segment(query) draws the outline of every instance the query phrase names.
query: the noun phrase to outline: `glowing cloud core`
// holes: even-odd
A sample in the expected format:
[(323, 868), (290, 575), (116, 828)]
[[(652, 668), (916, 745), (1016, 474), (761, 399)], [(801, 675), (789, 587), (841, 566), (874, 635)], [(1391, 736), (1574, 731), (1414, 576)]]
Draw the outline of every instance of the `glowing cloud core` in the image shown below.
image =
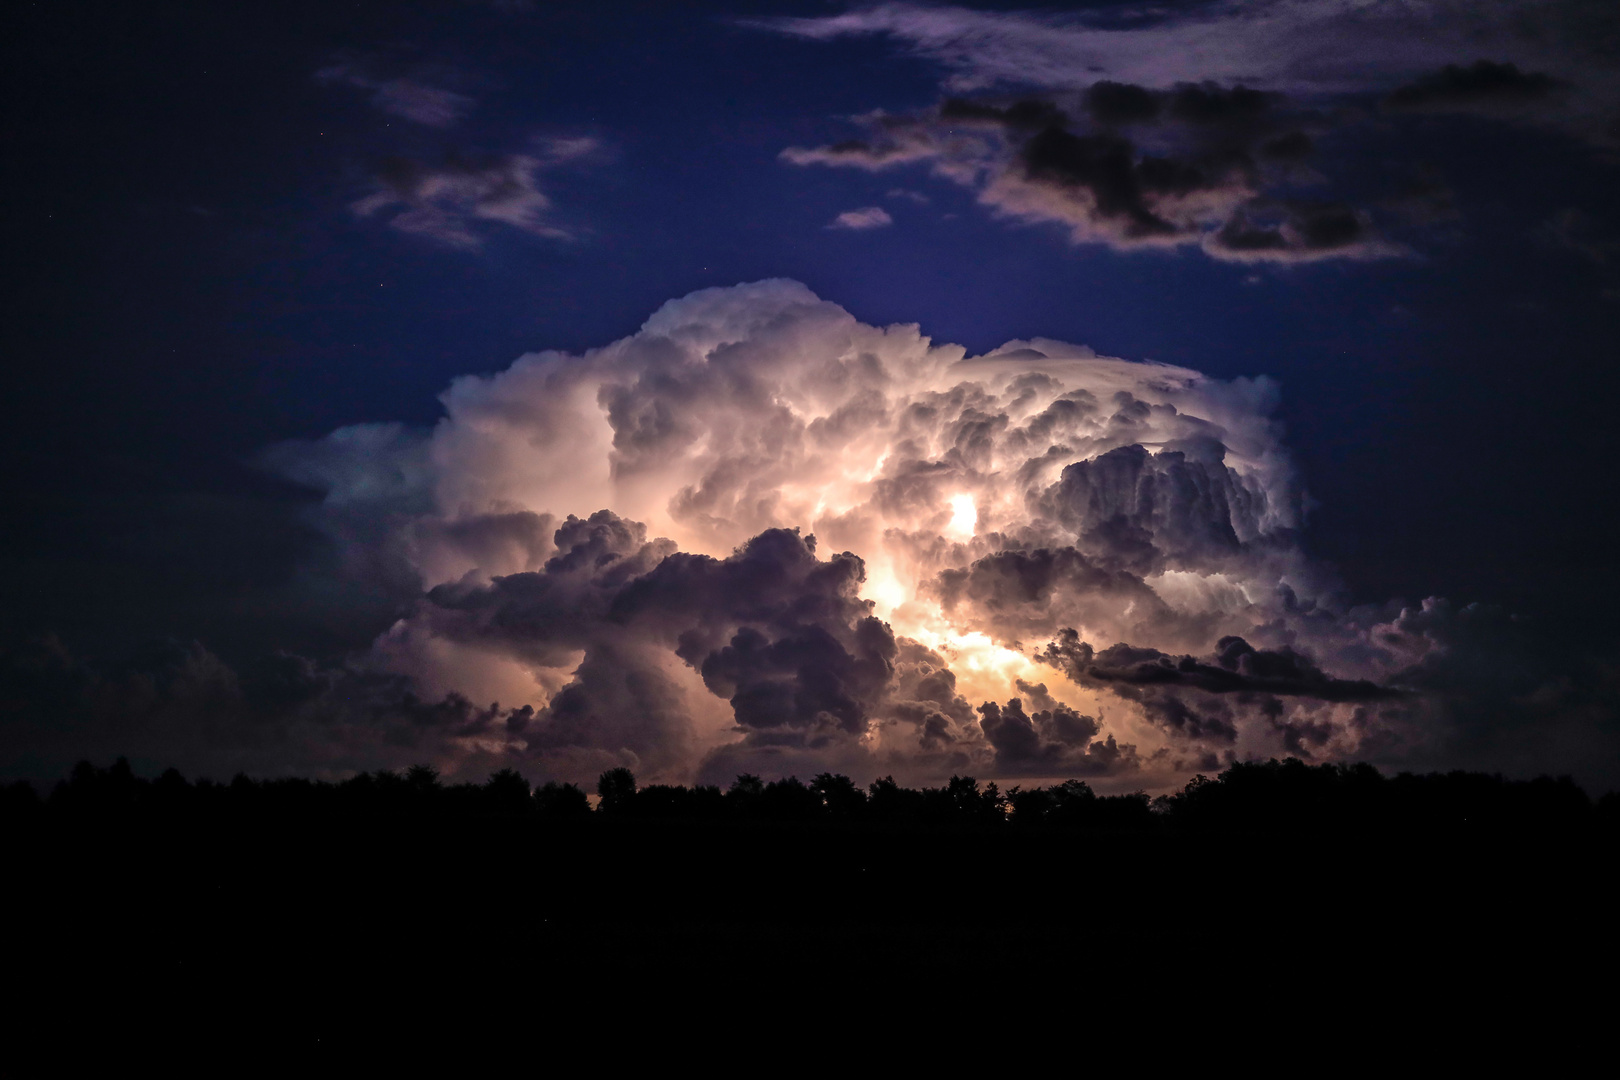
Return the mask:
[(962, 494), (951, 497), (952, 515), (947, 527), (950, 532), (960, 537), (971, 537), (976, 530), (978, 517), (977, 510), (971, 495)]
[(916, 326), (869, 327), (791, 281), (703, 291), (665, 305), (634, 335), (587, 354), (531, 353), (495, 376), (459, 378), (443, 395), (447, 416), (430, 432), (363, 426), (275, 452), (283, 472), (327, 489), (328, 526), (349, 544), (408, 567), (425, 589), (419, 608), (380, 640), (369, 661), (426, 689), (507, 703), (506, 752), (555, 775), (586, 776), (608, 763), (631, 763), (648, 776), (725, 778), (727, 771), (1091, 776), (1133, 783), (1307, 738), (1323, 752), (1351, 746), (1377, 725), (1365, 706), (1378, 688), (1323, 674), (1317, 657), (1364, 681), (1412, 659), (1370, 649), (1372, 629), (1327, 616), (1317, 575), (1295, 546), (1301, 495), (1269, 414), (1276, 392), (1265, 380), (1219, 382), (1182, 368), (1100, 357), (1087, 348), (1047, 340), (1015, 341), (979, 358), (924, 337)]

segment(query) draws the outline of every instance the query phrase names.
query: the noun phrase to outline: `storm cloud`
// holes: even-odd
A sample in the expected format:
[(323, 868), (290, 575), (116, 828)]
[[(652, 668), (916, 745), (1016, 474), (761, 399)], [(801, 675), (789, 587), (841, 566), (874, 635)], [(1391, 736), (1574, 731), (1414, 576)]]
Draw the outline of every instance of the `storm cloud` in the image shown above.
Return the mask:
[(1073, 243), (1102, 243), (1119, 250), (1199, 246), (1212, 257), (1232, 261), (1309, 261), (1331, 258), (1381, 258), (1403, 253), (1399, 246), (1383, 238), (1368, 212), (1334, 201), (1300, 197), (1291, 191), (1323, 181), (1309, 164), (1327, 122), (1321, 114), (1291, 106), (1281, 95), (1237, 85), (1180, 84), (1164, 90), (1103, 80), (1077, 92), (1023, 98), (947, 99), (930, 112), (898, 116), (877, 111), (854, 119), (866, 136), (817, 148), (790, 147), (780, 155), (787, 163), (880, 171), (926, 164), (935, 175), (971, 189), (997, 216), (1030, 223), (1054, 223), (1066, 228)]
[(1227, 0), (1177, 9), (1093, 9), (1069, 12), (981, 11), (965, 7), (883, 2), (830, 16), (749, 20), (749, 26), (816, 41), (878, 36), (946, 70), (945, 89), (956, 94), (1043, 89), (1078, 89), (1103, 79), (1163, 90), (1182, 82), (1245, 83), (1263, 90), (1311, 97), (1395, 90), (1446, 65), (1468, 68), (1484, 57), (1495, 65), (1515, 65), (1526, 72), (1569, 71), (1592, 99), (1614, 101), (1612, 51), (1620, 18), (1609, 5), (1581, 0), (1506, 0), (1486, 5), (1457, 0), (1373, 0), (1351, 4), (1333, 0)]
[(887, 2), (825, 17), (750, 20), (752, 27), (815, 41), (877, 36), (942, 68), (944, 100), (933, 109), (896, 113), (880, 109), (850, 118), (861, 134), (825, 145), (788, 147), (780, 155), (785, 162), (875, 171), (925, 167), (936, 177), (968, 188), (993, 215), (1013, 222), (1057, 225), (1077, 244), (1104, 244), (1118, 251), (1199, 247), (1212, 258), (1239, 263), (1379, 259), (1410, 254), (1374, 211), (1400, 197), (1394, 194), (1363, 204), (1331, 188), (1334, 138), (1365, 128), (1371, 108), (1390, 115), (1460, 113), (1538, 124), (1608, 146), (1614, 144), (1620, 85), (1611, 57), (1620, 22), (1608, 7), (1579, 0), (1515, 0), (1483, 6), (1441, 1), (1343, 4), (1332, 0), (1233, 0), (1182, 10), (1098, 9), (1067, 13), (1001, 12)]
[(869, 327), (790, 280), (697, 292), (664, 305), (633, 335), (585, 354), (533, 353), (494, 375), (461, 377), (442, 394), (445, 416), (431, 429), (368, 424), (266, 450), (264, 466), (324, 493), (311, 522), (326, 534), (349, 589), (394, 597), (402, 616), (364, 652), (323, 664), (287, 654), (235, 669), (197, 645), (177, 644), (124, 671), (94, 671), (56, 647), (7, 654), (0, 670), (8, 695), (34, 703), (10, 722), (22, 742), (70, 739), (205, 770), (197, 749), (236, 767), (335, 773), (428, 760), (450, 776), (515, 766), (534, 779), (586, 780), (622, 764), (647, 781), (726, 782), (742, 771), (765, 775), (1086, 777), (1108, 789), (1166, 786), (1231, 761), (1286, 753), (1319, 760), (1430, 761), (1463, 747), (1485, 760), (1537, 724), (1579, 747), (1596, 721), (1591, 688), (1562, 682), (1488, 611), (1435, 601), (1351, 608), (1300, 545), (1307, 499), (1272, 416), (1278, 389), (1264, 379), (1213, 380), (1185, 368), (1116, 359), (1046, 338), (1012, 342), (978, 357), (909, 326)]
[(1467, 66), (1447, 65), (1439, 71), (1397, 88), (1384, 99), (1384, 107), (1398, 111), (1476, 111), (1489, 114), (1504, 111), (1516, 111), (1548, 101), (1569, 87), (1563, 81), (1538, 72), (1523, 72), (1513, 63), (1497, 63), (1483, 59)]
[(1422, 674), (1453, 647), (1447, 630), (1396, 632), (1407, 611), (1346, 609), (1330, 576), (1300, 550), (1306, 498), (1271, 415), (1278, 393), (1265, 379), (1219, 382), (1182, 368), (1101, 357), (1084, 347), (1041, 339), (1011, 342), (981, 357), (926, 338), (916, 326), (868, 327), (791, 281), (770, 281), (696, 293), (665, 305), (634, 335), (587, 354), (531, 353), (500, 374), (459, 379), (443, 395), (446, 417), (431, 431), (361, 428), (275, 449), (268, 461), (326, 492), (321, 521), (338, 544), (372, 552), (352, 563), (416, 582), (419, 600), (364, 658), (365, 669), (406, 680), (423, 700), (501, 701), (501, 751), (532, 773), (580, 779), (618, 763), (651, 778), (724, 780), (740, 771), (774, 774), (1086, 776), (1136, 786), (1229, 759), (1286, 752), (1326, 759), (1377, 751), (1395, 757), (1449, 738), (1445, 693), (1431, 693)]

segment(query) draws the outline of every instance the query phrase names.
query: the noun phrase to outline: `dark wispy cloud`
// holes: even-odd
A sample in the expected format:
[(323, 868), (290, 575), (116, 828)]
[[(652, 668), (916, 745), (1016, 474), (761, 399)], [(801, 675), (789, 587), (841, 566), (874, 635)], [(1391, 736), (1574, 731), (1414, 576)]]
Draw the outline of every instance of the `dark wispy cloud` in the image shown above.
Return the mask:
[(1605, 265), (1620, 258), (1620, 230), (1606, 227), (1603, 222), (1593, 215), (1577, 208), (1570, 207), (1560, 211), (1541, 225), (1540, 232), (1541, 237), (1555, 246), (1578, 254), (1598, 265)]
[(1260, 651), (1238, 636), (1223, 637), (1209, 657), (1173, 656), (1155, 649), (1118, 644), (1098, 652), (1067, 629), (1040, 654), (1043, 661), (1053, 664), (1078, 683), (1111, 686), (1188, 688), (1216, 694), (1251, 693), (1309, 697), (1333, 702), (1393, 699), (1403, 696), (1403, 691), (1364, 680), (1344, 680), (1326, 675), (1311, 659), (1287, 647)]
[(1426, 163), (1420, 163), (1412, 169), (1408, 180), (1380, 202), (1380, 207), (1418, 226), (1432, 226), (1455, 221), (1461, 217), (1454, 191), (1438, 169)]
[(1314, 660), (1289, 646), (1259, 650), (1238, 636), (1220, 638), (1209, 657), (1173, 656), (1156, 649), (1119, 643), (1097, 652), (1073, 630), (1065, 630), (1038, 655), (1077, 684), (1104, 688), (1135, 705), (1177, 743), (1212, 748), (1229, 747), (1239, 742), (1244, 724), (1269, 723), (1289, 754), (1306, 758), (1333, 753), (1332, 745), (1376, 715), (1364, 707), (1337, 715), (1327, 704), (1394, 702), (1414, 695), (1405, 690), (1364, 679), (1341, 679), (1325, 673)]
[(1206, 250), (1219, 258), (1240, 262), (1272, 261), (1295, 262), (1334, 257), (1371, 258), (1400, 254), (1402, 249), (1380, 238), (1369, 212), (1338, 201), (1272, 198), (1254, 200), (1237, 211), (1205, 240)]
[(546, 168), (592, 155), (599, 146), (593, 139), (548, 140), (538, 153), (472, 157), (452, 155), (433, 165), (402, 157), (385, 160), (375, 174), (376, 190), (351, 205), (355, 215), (384, 218), (390, 227), (464, 249), (479, 249), (484, 238), (481, 226), (500, 225), (550, 239), (572, 239), (575, 232), (556, 221), (551, 199), (539, 188), (539, 176)]
[[(1390, 114), (1461, 112), (1542, 123), (1602, 142), (1620, 134), (1620, 75), (1597, 43), (1620, 41), (1620, 16), (1579, 0), (1512, 0), (1488, 5), (1320, 0), (1231, 0), (1183, 11), (1104, 8), (1069, 14), (997, 12), (891, 3), (824, 17), (758, 20), (752, 26), (818, 41), (876, 34), (943, 67), (948, 98), (933, 110), (896, 115), (879, 110), (852, 119), (863, 135), (818, 147), (790, 147), (780, 155), (788, 163), (879, 170), (920, 166), (976, 192), (980, 202), (1005, 219), (1061, 224), (1076, 243), (1103, 243), (1120, 250), (1198, 246), (1214, 258), (1240, 262), (1383, 258), (1406, 252), (1381, 231), (1373, 209), (1334, 196), (1317, 162), (1319, 144), (1364, 115), (1357, 108), (1380, 101)], [(1425, 226), (1435, 220), (1398, 212), (1398, 220)]]
[(429, 126), (442, 128), (454, 125), (468, 114), (477, 102), (471, 97), (412, 78), (380, 76), (373, 61), (346, 59), (316, 71), (315, 78), (324, 83), (346, 85), (366, 91), (373, 106), (386, 113)]
[(813, 40), (879, 35), (947, 70), (947, 88), (961, 93), (1020, 88), (1076, 89), (1104, 79), (1167, 90), (1178, 83), (1211, 81), (1314, 96), (1388, 91), (1449, 65), (1468, 66), (1483, 58), (1516, 65), (1528, 72), (1552, 70), (1599, 93), (1613, 90), (1612, 57), (1620, 20), (1612, 5), (1586, 0), (1498, 0), (1489, 4), (1452, 0), (1367, 0), (1226, 0), (1176, 9), (1114, 5), (1067, 13), (984, 11), (961, 7), (885, 2), (830, 16), (752, 20), (749, 25)]
[(1522, 71), (1513, 63), (1498, 63), (1482, 59), (1466, 67), (1452, 64), (1395, 89), (1383, 99), (1384, 108), (1395, 111), (1474, 112), (1489, 114), (1513, 114), (1551, 102), (1569, 88), (1567, 83), (1542, 73)]
[(1380, 236), (1370, 213), (1333, 200), (1281, 194), (1322, 180), (1309, 165), (1323, 118), (1290, 107), (1280, 96), (1239, 87), (1184, 85), (1165, 91), (1104, 80), (1078, 94), (1008, 99), (948, 99), (929, 112), (904, 116), (876, 113), (856, 118), (866, 137), (813, 148), (790, 147), (780, 155), (789, 163), (879, 171), (925, 164), (934, 174), (975, 190), (981, 202), (1003, 218), (1062, 225), (1075, 243), (1104, 243), (1119, 250), (1200, 246), (1213, 257), (1236, 261), (1307, 261), (1328, 258), (1376, 258), (1399, 254), (1402, 248)]

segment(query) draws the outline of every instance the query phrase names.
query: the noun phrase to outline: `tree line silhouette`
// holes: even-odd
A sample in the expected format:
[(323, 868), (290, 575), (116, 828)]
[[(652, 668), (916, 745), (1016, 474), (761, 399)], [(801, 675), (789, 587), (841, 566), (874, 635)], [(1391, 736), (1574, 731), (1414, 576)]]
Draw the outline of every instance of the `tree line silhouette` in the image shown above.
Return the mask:
[(122, 757), (105, 769), (82, 761), (44, 797), (25, 781), (0, 787), (0, 818), (9, 821), (111, 817), (185, 818), (409, 818), (442, 821), (494, 817), (562, 823), (595, 821), (754, 822), (806, 825), (898, 825), (990, 831), (1084, 829), (1126, 832), (1378, 831), (1447, 828), (1473, 831), (1620, 828), (1620, 796), (1613, 792), (1594, 801), (1568, 777), (1521, 780), (1465, 771), (1387, 776), (1370, 764), (1309, 764), (1294, 758), (1235, 764), (1214, 777), (1197, 776), (1178, 791), (1151, 799), (1145, 792), (1101, 796), (1082, 780), (1007, 790), (960, 775), (939, 787), (908, 788), (885, 776), (862, 788), (847, 776), (824, 772), (805, 782), (793, 776), (768, 781), (743, 773), (728, 787), (639, 784), (629, 768), (609, 769), (597, 781), (595, 806), (580, 786), (552, 781), (534, 788), (516, 770), (502, 769), (480, 783), (445, 783), (430, 765), (363, 773), (339, 782), (295, 778), (255, 780), (241, 774), (227, 783), (186, 780), (175, 768), (145, 780)]
[[(1474, 773), (1384, 775), (1370, 766), (1315, 765), (1291, 759), (1235, 765), (1164, 796), (1099, 794), (1081, 780), (1004, 787), (959, 776), (937, 786), (907, 787), (886, 776), (864, 786), (835, 773), (767, 780), (746, 774), (725, 787), (640, 784), (628, 769), (607, 770), (594, 786), (539, 784), (505, 769), (481, 783), (448, 782), (427, 766), (342, 779), (188, 780), (175, 770), (144, 779), (125, 761), (79, 765), (44, 793), (24, 783), (0, 785), (0, 819), (17, 942), (7, 955), (10, 979), (46, 1018), (70, 1004), (122, 1048), (161, 1032), (170, 1051), (211, 1030), (252, 1046), (295, 1037), (310, 1055), (336, 1043), (371, 1050), (374, 1030), (414, 1047), (421, 1027), (480, 1033), (492, 1022), (514, 1030), (590, 1031), (634, 1000), (659, 1015), (682, 1002), (760, 1008), (762, 1026), (868, 1000), (887, 1017), (914, 1008), (907, 1030), (929, 1032), (953, 1001), (974, 1018), (984, 996), (1013, 1003), (1020, 1024), (1064, 1032), (1099, 1001), (1126, 1002), (1162, 1017), (1165, 1002), (1202, 1009), (1214, 994), (1257, 1001), (1256, 991), (1309, 997), (1312, 1009), (1350, 1016), (1405, 992), (1424, 1018), (1437, 999), (1498, 995), (1510, 963), (1537, 995), (1588, 985), (1565, 969), (1611, 971), (1617, 953), (1612, 916), (1620, 799), (1591, 799), (1569, 779), (1512, 780)], [(1048, 1021), (1031, 1021), (1030, 1004), (1055, 1010)]]

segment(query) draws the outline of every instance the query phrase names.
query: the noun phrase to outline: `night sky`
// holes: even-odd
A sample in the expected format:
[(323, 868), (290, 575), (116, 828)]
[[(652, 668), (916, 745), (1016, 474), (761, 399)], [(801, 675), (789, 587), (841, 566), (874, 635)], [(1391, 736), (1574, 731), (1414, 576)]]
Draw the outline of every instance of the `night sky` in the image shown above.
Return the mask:
[[(1606, 2), (1348, 3), (1318, 0), (1131, 6), (533, 3), (15, 4), (4, 15), (5, 526), (0, 532), (0, 774), (50, 778), (79, 758), (127, 754), (140, 770), (328, 776), (427, 760), (451, 775), (584, 779), (619, 763), (673, 783), (763, 775), (1089, 777), (1102, 788), (1158, 790), (1248, 756), (1373, 761), (1383, 767), (1567, 773), (1598, 791), (1620, 785), (1620, 517), (1612, 474), (1620, 301), (1620, 19)], [(1037, 494), (1020, 495), (1034, 413), (1079, 387), (1090, 395)], [(895, 323), (1001, 365), (918, 371)], [(990, 388), (921, 435), (903, 409), (976, 377)], [(578, 433), (606, 416), (613, 448), (589, 460)], [(522, 355), (566, 353), (503, 376)], [(960, 425), (983, 422), (981, 454)]]

